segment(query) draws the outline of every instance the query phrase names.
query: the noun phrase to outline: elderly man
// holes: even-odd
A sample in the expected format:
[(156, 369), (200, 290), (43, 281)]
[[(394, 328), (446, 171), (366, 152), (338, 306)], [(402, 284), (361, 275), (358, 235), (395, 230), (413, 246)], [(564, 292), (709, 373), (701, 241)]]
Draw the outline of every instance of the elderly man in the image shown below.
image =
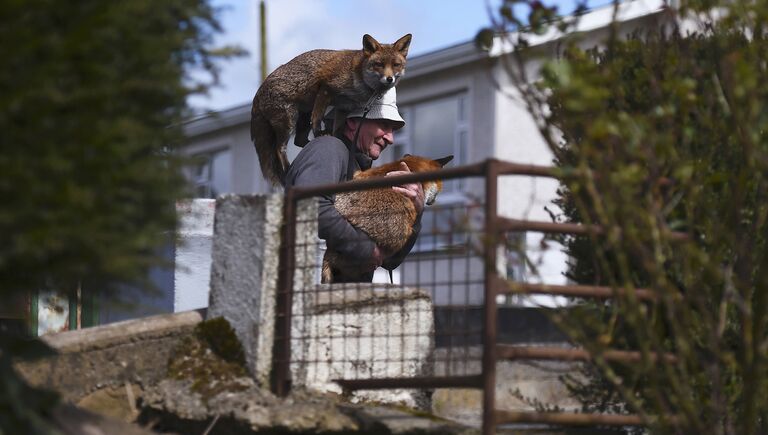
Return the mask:
[[(392, 88), (371, 103), (369, 112), (363, 117), (363, 108), (350, 112), (338, 137), (322, 136), (311, 140), (293, 161), (286, 175), (286, 187), (331, 184), (350, 180), (355, 171), (369, 169), (372, 164), (393, 141), (393, 132), (406, 125), (396, 107), (396, 90)], [(382, 266), (389, 270), (396, 268), (410, 251), (420, 230), (420, 220), (424, 205), (424, 193), (420, 182), (392, 187), (412, 201), (419, 215), (411, 238), (402, 250), (387, 258), (383, 258), (382, 252), (366, 233), (354, 227), (334, 208), (332, 195), (324, 196), (319, 199), (319, 237), (325, 240), (328, 247), (349, 258), (360, 259), (360, 268), (368, 272), (364, 279), (370, 282), (377, 267)], [(391, 176), (409, 173), (411, 169), (403, 162), (401, 170), (387, 173)]]

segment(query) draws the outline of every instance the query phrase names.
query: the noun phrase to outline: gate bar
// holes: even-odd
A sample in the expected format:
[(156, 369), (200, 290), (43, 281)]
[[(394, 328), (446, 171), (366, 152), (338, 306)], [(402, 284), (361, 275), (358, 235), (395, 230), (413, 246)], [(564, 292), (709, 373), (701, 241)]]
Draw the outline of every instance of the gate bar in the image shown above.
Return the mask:
[[(564, 285), (532, 284), (508, 281), (498, 277), (502, 284), (498, 288), (499, 294), (540, 294), (557, 296), (595, 298), (607, 299), (623, 295), (628, 291), (623, 288), (613, 288), (605, 286), (573, 285)], [(645, 301), (654, 301), (659, 298), (651, 289), (638, 288), (632, 290), (638, 300)]]
[[(587, 235), (592, 234), (600, 235), (605, 233), (605, 229), (601, 226), (597, 225), (549, 222), (521, 220), (497, 216), (495, 220), (495, 225), (503, 231), (518, 232), (528, 231), (555, 234)], [(677, 232), (669, 232), (670, 239), (676, 241), (686, 241), (691, 239), (687, 233)]]
[(497, 308), (496, 300), (497, 290), (497, 245), (500, 233), (495, 220), (497, 215), (498, 161), (489, 159), (486, 163), (485, 185), (486, 189), (485, 244), (484, 260), (485, 278), (482, 370), (483, 388), (482, 435), (491, 435), (495, 433), (495, 406), (496, 376)]
[(645, 424), (638, 415), (598, 414), (590, 414), (559, 412), (528, 412), (501, 410), (496, 410), (494, 414), (499, 424), (520, 423), (537, 423), (570, 426), (593, 426), (597, 425), (612, 426), (641, 426)]
[[(537, 347), (502, 345), (497, 345), (497, 354), (500, 358), (511, 359), (559, 360), (579, 360), (586, 361), (593, 360), (594, 356), (586, 349), (578, 348), (573, 349), (554, 347)], [(642, 353), (638, 351), (607, 350), (596, 354), (607, 360), (625, 362), (638, 362), (642, 361), (643, 357)], [(670, 363), (675, 363), (678, 361), (675, 355), (667, 353), (663, 353), (661, 358)], [(660, 355), (656, 352), (650, 352), (649, 355), (651, 360), (655, 362), (659, 360)]]
[(472, 376), (457, 376), (435, 377), (407, 378), (392, 378), (358, 379), (351, 380), (341, 379), (334, 379), (333, 382), (337, 383), (345, 390), (362, 390), (402, 388), (482, 388), (483, 384), (482, 374)]
[(289, 188), (285, 193), (283, 206), (284, 212), (284, 222), (280, 253), (279, 271), (275, 312), (275, 329), (273, 349), (273, 362), (271, 382), (271, 389), (277, 396), (286, 397), (290, 391), (291, 324), (292, 323), (293, 287), (295, 264), (295, 247), (297, 216), (296, 212), (297, 202), (293, 189)]

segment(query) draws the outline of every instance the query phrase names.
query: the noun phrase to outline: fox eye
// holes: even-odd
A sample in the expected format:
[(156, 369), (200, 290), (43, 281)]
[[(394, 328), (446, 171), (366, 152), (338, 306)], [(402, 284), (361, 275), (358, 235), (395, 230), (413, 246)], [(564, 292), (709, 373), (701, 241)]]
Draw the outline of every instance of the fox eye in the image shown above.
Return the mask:
[(397, 62), (392, 65), (395, 67), (400, 67), (402, 64), (398, 62)]
[(380, 68), (384, 66), (384, 63), (382, 62), (375, 62), (374, 64), (375, 66)]

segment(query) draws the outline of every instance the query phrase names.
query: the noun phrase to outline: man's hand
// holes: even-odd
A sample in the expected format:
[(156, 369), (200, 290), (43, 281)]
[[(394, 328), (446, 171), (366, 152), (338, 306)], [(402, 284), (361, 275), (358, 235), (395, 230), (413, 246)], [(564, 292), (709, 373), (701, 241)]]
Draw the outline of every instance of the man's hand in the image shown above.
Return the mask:
[[(425, 197), (421, 183), (411, 183), (398, 186), (393, 186), (392, 189), (402, 194), (412, 201), (416, 210), (417, 214), (421, 214), (423, 210), (424, 206)], [(386, 176), (393, 176), (404, 175), (412, 172), (405, 162), (401, 162), (401, 169), (397, 171), (392, 171), (387, 173)]]

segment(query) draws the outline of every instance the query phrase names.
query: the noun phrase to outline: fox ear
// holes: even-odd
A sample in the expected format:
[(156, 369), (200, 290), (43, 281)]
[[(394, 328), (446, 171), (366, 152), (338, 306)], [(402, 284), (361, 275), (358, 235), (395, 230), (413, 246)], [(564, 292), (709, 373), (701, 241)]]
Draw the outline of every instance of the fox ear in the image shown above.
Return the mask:
[(394, 49), (398, 51), (406, 58), (412, 37), (410, 33), (405, 35), (396, 41), (393, 45)]
[(363, 50), (366, 55), (370, 55), (377, 50), (381, 49), (381, 44), (377, 41), (371, 36), (366, 33), (363, 37)]
[(403, 158), (408, 157), (409, 157), (412, 155), (407, 153), (403, 155)]
[(439, 159), (434, 160), (442, 167), (443, 167), (452, 160), (454, 156), (452, 155), (447, 156)]

